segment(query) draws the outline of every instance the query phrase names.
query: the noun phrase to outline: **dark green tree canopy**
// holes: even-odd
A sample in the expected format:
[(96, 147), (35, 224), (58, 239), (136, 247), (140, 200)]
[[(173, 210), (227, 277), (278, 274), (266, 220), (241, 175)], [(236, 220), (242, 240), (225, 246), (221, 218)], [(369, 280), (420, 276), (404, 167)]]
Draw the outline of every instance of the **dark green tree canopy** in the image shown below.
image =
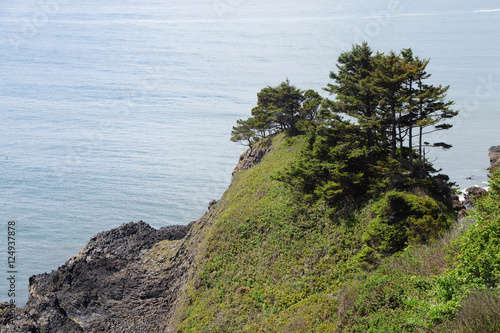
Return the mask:
[(331, 82), (323, 89), (334, 96), (333, 100), (324, 99), (314, 90), (301, 91), (286, 80), (276, 87), (265, 87), (258, 95), (257, 106), (252, 109), (252, 116), (246, 120), (238, 120), (237, 126), (233, 127), (232, 140), (251, 146), (257, 141), (275, 133), (284, 132), (290, 135), (309, 133), (309, 144), (303, 153), (303, 158), (292, 168), (278, 177), (303, 193), (306, 202), (322, 201), (333, 207), (342, 201), (372, 196), (390, 189), (420, 186), (432, 187), (436, 195), (447, 195), (448, 183), (446, 177), (431, 175), (436, 172), (426, 158), (427, 149), (433, 147), (448, 149), (452, 146), (444, 142), (432, 142), (426, 137), (431, 133), (448, 129), (453, 126), (446, 121), (459, 113), (451, 109), (453, 102), (445, 100), (449, 86), (434, 85), (429, 83), (430, 74), (425, 71), (430, 60), (416, 57), (411, 49), (402, 49), (400, 53), (390, 52), (386, 54), (372, 51), (366, 42), (340, 54), (336, 70), (330, 73)]
[(262, 89), (257, 95), (258, 99), (257, 106), (252, 109), (252, 116), (246, 120), (237, 120), (238, 126), (233, 127), (231, 140), (251, 146), (254, 142), (273, 134), (285, 131), (292, 135), (300, 133), (299, 125), (305, 122), (312, 123), (317, 116), (321, 107), (323, 98), (316, 92), (312, 90), (303, 91), (290, 84), (288, 79), (276, 87), (267, 87)]
[[(432, 147), (451, 148), (449, 144), (442, 142), (430, 143), (424, 140), (424, 136), (437, 131), (446, 130), (453, 126), (445, 121), (459, 114), (450, 108), (454, 102), (445, 100), (449, 86), (434, 86), (427, 81), (431, 75), (425, 71), (430, 60), (415, 57), (411, 49), (404, 49), (398, 54), (391, 52), (387, 54), (379, 53), (374, 54), (366, 42), (361, 45), (354, 45), (352, 50), (342, 53), (338, 59), (337, 72), (331, 72), (329, 77), (335, 81), (328, 84), (325, 90), (335, 96), (335, 101), (328, 102), (332, 113), (344, 114), (355, 119), (359, 127), (359, 132), (366, 140), (368, 151), (367, 157), (372, 164), (376, 155), (389, 153), (392, 159), (398, 159), (400, 169), (408, 169), (412, 174), (416, 172), (421, 179), (426, 177), (425, 162), (426, 148)], [(414, 164), (415, 158), (419, 163)]]

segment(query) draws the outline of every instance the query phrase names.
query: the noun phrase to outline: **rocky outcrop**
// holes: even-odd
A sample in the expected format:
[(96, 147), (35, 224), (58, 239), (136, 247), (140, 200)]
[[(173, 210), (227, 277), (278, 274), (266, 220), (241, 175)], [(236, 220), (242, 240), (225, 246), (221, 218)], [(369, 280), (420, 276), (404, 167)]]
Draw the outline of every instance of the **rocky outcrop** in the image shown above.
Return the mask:
[[(469, 188), (465, 190), (462, 201), (458, 196), (454, 196), (453, 201), (453, 206), (457, 214), (458, 218), (462, 218), (468, 216), (467, 210), (474, 208), (474, 201), (483, 197), (487, 190), (481, 187), (475, 186)], [(489, 148), (488, 153), (490, 161), (490, 166), (488, 169), (490, 171), (500, 166), (500, 146), (493, 146)]]
[(453, 196), (453, 207), (456, 212), (459, 219), (468, 216), (468, 210), (473, 209), (474, 205), (474, 200), (482, 198), (483, 194), (487, 192), (484, 188), (479, 187), (475, 186), (476, 187), (471, 187), (465, 190), (462, 201), (458, 196)]
[(489, 170), (491, 170), (499, 166), (500, 166), (500, 146), (493, 146), (489, 148), (488, 153), (490, 161), (490, 165)]
[[(204, 216), (186, 226), (171, 226), (156, 230), (144, 222), (132, 222), (94, 236), (81, 251), (56, 270), (51, 272), (32, 276), (29, 281), (29, 298), (26, 307), (11, 309), (8, 303), (0, 304), (0, 326), (12, 332), (26, 333), (31, 332), (72, 332), (143, 333), (174, 332), (183, 317), (182, 309), (189, 303), (188, 286), (200, 287), (203, 283), (199, 275), (199, 266), (204, 260), (203, 254), (207, 245), (205, 239), (224, 204), (220, 201), (212, 200)], [(271, 141), (261, 143), (258, 147), (243, 154), (233, 173), (234, 175), (259, 163), (265, 155), (273, 149)]]
[(466, 190), (466, 195), (467, 195), (472, 199), (479, 199), (483, 197), (484, 193), (488, 192), (486, 190), (486, 189), (480, 187), (474, 186), (476, 187), (471, 187), (467, 189)]
[(452, 197), (453, 203), (453, 207), (459, 219), (463, 218), (467, 216), (467, 207), (465, 206), (464, 201), (460, 200), (460, 196), (456, 195)]
[(4, 326), (10, 324), (10, 332), (162, 332), (169, 317), (169, 312), (178, 297), (189, 262), (179, 253), (192, 225), (165, 227), (157, 230), (142, 222), (123, 224), (118, 228), (98, 234), (92, 238), (86, 247), (57, 270), (31, 277), (29, 283), (29, 300), (25, 307), (16, 309), (14, 315), (9, 317), (0, 315), (0, 320)]
[(244, 170), (250, 169), (252, 167), (258, 164), (266, 154), (268, 154), (274, 147), (270, 140), (261, 142), (258, 146), (252, 149), (249, 149), (244, 153), (240, 156), (239, 161), (232, 173), (233, 177), (238, 173)]

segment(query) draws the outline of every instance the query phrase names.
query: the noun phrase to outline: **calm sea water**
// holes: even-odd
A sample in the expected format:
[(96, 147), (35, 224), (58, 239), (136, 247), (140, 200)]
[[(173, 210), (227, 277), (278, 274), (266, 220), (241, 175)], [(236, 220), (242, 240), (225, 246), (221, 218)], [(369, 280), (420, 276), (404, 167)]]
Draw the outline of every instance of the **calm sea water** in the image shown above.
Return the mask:
[(487, 149), (499, 143), (500, 103), (500, 42), (500, 9), (497, 1), (381, 1), (262, 1), (222, 0), (204, 1), (114, 0), (102, 1), (39, 0), (35, 1), (3, 1), (0, 5), (0, 165), (1, 169), (0, 184), (0, 301), (8, 301), (6, 241), (8, 220), (16, 220), (16, 301), (21, 304), (27, 300), (28, 276), (54, 269), (80, 250), (95, 233), (142, 219), (155, 227), (187, 223), (203, 215), (209, 201), (220, 197), (230, 181), (230, 174), (244, 148), (229, 141), (231, 128), (237, 119), (247, 117), (261, 88), (276, 85), (287, 78), (299, 88), (320, 90), (329, 82), (328, 75), (341, 51), (365, 39), (376, 50), (387, 51), (410, 47), (421, 57), (432, 58), (429, 68), (435, 83), (450, 84), (449, 98), (456, 101), (461, 113), (443, 139), (456, 147), (448, 152), (432, 152), (436, 164), (463, 188), (486, 181)]

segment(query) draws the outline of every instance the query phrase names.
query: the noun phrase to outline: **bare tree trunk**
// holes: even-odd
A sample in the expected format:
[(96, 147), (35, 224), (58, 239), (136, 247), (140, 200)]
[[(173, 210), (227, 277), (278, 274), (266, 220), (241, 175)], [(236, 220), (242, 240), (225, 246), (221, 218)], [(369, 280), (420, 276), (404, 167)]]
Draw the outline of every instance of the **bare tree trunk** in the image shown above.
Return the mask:
[(423, 149), (423, 128), (421, 125), (419, 128), (419, 177), (423, 179), (424, 177), (424, 163), (425, 157), (424, 159), (423, 154), (425, 154), (425, 152)]
[[(414, 176), (414, 172), (415, 172), (413, 164), (413, 140), (412, 135), (413, 137), (412, 128), (413, 130), (413, 125), (414, 124), (410, 123), (409, 130), (409, 150), (410, 148), (409, 155), (409, 169), (412, 177)], [(411, 116), (410, 117), (411, 119)]]
[(392, 107), (392, 120), (391, 139), (391, 158), (394, 159), (395, 159), (396, 155), (396, 143), (397, 139), (396, 122), (396, 112), (394, 107)]
[(409, 86), (410, 95), (409, 108), (409, 161), (409, 168), (412, 178), (414, 175), (414, 171), (415, 173), (413, 162), (413, 109), (412, 111), (413, 105), (413, 94), (412, 87), (413, 79), (410, 79)]

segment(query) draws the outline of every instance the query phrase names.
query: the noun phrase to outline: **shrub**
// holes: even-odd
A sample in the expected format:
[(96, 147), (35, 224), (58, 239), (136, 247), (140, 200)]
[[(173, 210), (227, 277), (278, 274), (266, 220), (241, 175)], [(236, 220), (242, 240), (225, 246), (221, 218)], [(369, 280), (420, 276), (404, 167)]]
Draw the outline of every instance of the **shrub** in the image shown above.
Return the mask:
[(500, 188), (500, 172), (498, 169), (491, 177), (490, 183), (491, 189), (489, 193), (483, 198), (476, 202), (476, 208), (473, 214), (475, 222), (461, 240), (456, 258), (457, 262), (457, 266), (454, 272), (464, 283), (469, 283), (494, 288), (499, 284), (500, 280)]
[(454, 321), (443, 326), (442, 332), (484, 333), (491, 332), (491, 333), (498, 332), (500, 328), (500, 313), (498, 309), (500, 308), (500, 297), (496, 292), (489, 290), (481, 290), (470, 293), (461, 303), (461, 307)]
[(387, 255), (397, 252), (405, 248), (409, 243), (425, 243), (432, 239), (440, 236), (451, 224), (451, 220), (447, 215), (445, 206), (428, 197), (420, 197), (416, 195), (404, 192), (391, 191), (387, 193), (374, 205), (373, 210), (374, 217), (368, 225), (363, 237), (363, 242), (368, 246), (380, 253)]

